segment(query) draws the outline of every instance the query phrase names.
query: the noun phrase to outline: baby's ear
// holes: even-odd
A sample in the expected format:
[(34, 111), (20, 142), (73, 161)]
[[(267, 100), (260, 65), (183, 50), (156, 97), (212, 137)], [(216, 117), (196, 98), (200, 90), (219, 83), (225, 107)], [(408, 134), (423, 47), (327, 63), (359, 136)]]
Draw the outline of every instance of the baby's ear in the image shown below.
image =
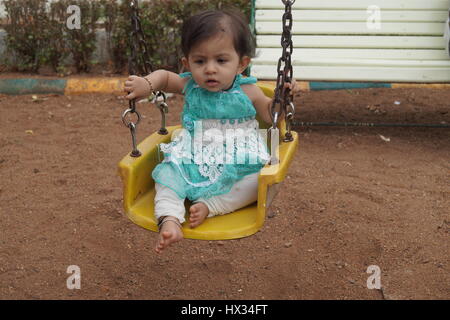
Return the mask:
[(251, 62), (251, 58), (247, 56), (243, 56), (240, 60), (240, 63), (238, 72), (240, 75), (243, 71), (247, 70), (246, 69), (250, 63)]
[(181, 60), (181, 61), (183, 65), (186, 70), (190, 70), (189, 66), (189, 62), (187, 58), (185, 57), (184, 56)]

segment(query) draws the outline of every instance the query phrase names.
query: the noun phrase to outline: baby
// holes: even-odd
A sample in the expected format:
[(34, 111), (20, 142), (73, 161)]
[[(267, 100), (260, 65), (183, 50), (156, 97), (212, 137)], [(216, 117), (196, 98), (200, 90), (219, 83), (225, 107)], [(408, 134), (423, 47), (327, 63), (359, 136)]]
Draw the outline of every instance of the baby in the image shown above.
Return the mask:
[[(258, 173), (270, 158), (257, 133), (258, 123), (255, 117), (257, 113), (264, 122), (271, 123), (270, 108), (272, 101), (255, 84), (257, 80), (253, 77), (242, 77), (242, 73), (248, 66), (254, 54), (253, 38), (247, 24), (240, 14), (230, 11), (209, 10), (193, 16), (184, 23), (182, 31), (183, 66), (190, 71), (179, 75), (165, 70), (158, 70), (145, 77), (131, 76), (125, 83), (126, 99), (144, 98), (154, 91), (163, 91), (184, 94), (185, 102), (181, 116), (182, 127), (186, 134), (177, 135), (170, 144), (161, 144), (161, 149), (164, 153), (164, 161), (156, 166), (152, 174), (155, 184), (155, 213), (160, 231), (155, 250), (158, 254), (171, 244), (184, 238), (181, 225), (185, 220), (185, 211), (184, 202), (186, 198), (194, 202), (189, 211), (189, 227), (194, 228), (200, 225), (207, 217), (232, 212), (257, 201)], [(245, 147), (233, 147), (236, 157), (247, 161), (222, 161), (224, 147), (223, 140), (216, 140), (217, 136), (231, 129), (246, 133)], [(290, 88), (292, 93), (298, 91), (297, 82), (293, 81), (285, 86)], [(197, 130), (205, 131), (203, 138), (195, 139)], [(191, 141), (195, 144), (192, 152)], [(208, 131), (211, 139), (206, 139)], [(246, 152), (248, 157), (242, 156)], [(200, 147), (194, 148), (200, 143)]]

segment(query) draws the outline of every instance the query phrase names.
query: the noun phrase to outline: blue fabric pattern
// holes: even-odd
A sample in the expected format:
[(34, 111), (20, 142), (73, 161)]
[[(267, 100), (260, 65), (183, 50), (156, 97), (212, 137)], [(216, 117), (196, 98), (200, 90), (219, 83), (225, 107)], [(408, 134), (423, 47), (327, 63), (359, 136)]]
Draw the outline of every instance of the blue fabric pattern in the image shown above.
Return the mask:
[[(184, 89), (185, 101), (181, 118), (181, 122), (184, 129), (178, 136), (172, 138), (172, 142), (159, 145), (164, 154), (164, 161), (156, 166), (152, 174), (153, 180), (174, 190), (180, 198), (187, 198), (191, 200), (196, 200), (200, 198), (208, 198), (229, 192), (234, 184), (245, 176), (259, 171), (269, 159), (266, 144), (257, 131), (259, 125), (255, 119), (256, 111), (251, 101), (241, 88), (242, 84), (253, 84), (257, 82), (257, 78), (237, 75), (231, 88), (218, 92), (211, 92), (200, 87), (193, 79), (191, 73), (182, 73), (180, 77), (189, 77)], [(227, 129), (243, 130), (247, 133), (245, 142), (236, 138), (233, 150), (233, 161), (227, 161), (226, 149), (224, 140), (215, 141), (216, 135), (205, 143), (206, 132), (213, 132), (225, 135)], [(199, 129), (203, 129), (203, 136), (199, 137), (194, 136)]]

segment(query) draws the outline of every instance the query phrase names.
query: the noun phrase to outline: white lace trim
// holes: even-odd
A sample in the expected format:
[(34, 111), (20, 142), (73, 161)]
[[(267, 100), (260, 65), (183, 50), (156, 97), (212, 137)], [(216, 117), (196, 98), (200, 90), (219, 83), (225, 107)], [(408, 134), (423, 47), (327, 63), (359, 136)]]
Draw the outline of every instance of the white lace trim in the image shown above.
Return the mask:
[[(250, 164), (257, 164), (259, 159), (266, 163), (270, 159), (265, 142), (266, 135), (260, 134), (266, 130), (258, 130), (258, 122), (254, 119), (246, 121), (235, 120), (207, 119), (208, 120), (195, 121), (194, 137), (192, 137), (186, 129), (177, 130), (172, 137), (172, 142), (165, 144), (160, 144), (161, 150), (167, 155), (163, 162), (171, 162), (175, 164), (179, 170), (183, 178), (188, 184), (199, 187), (209, 186), (217, 181), (223, 173), (224, 169), (224, 164), (235, 164), (239, 165)], [(200, 183), (196, 183), (189, 180), (184, 173), (181, 165), (182, 163), (195, 164), (197, 165), (199, 173), (208, 180)]]

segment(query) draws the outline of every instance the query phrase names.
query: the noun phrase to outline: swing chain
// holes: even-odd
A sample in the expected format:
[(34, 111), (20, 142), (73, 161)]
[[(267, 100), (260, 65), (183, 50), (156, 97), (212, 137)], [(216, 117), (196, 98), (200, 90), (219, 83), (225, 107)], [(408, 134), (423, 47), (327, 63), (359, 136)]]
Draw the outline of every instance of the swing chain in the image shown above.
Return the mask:
[[(130, 55), (128, 62), (128, 68), (129, 74), (147, 75), (154, 71), (149, 59), (149, 52), (142, 27), (138, 9), (138, 0), (130, 0), (131, 16), (131, 24), (132, 28), (131, 32)], [(129, 100), (129, 108), (125, 110), (122, 116), (122, 121), (130, 130), (132, 138), (133, 149), (130, 156), (139, 157), (141, 154), (137, 148), (136, 143), (136, 128), (140, 121), (141, 117), (140, 113), (136, 109), (136, 99)], [(167, 113), (168, 107), (166, 101), (167, 100), (166, 95), (161, 91), (151, 93), (155, 97), (162, 97), (163, 101), (155, 99), (155, 103), (157, 101), (157, 105), (161, 112), (162, 118), (162, 127), (159, 132), (161, 134), (167, 134), (167, 130), (165, 128), (165, 113)], [(137, 122), (127, 121), (125, 119), (128, 114), (135, 114), (137, 115)]]
[(153, 67), (149, 60), (149, 56), (148, 49), (145, 39), (144, 33), (142, 29), (141, 21), (139, 15), (138, 0), (130, 0), (130, 6), (132, 10), (131, 15), (131, 23), (132, 27), (131, 34), (132, 41), (131, 42), (131, 53), (129, 61), (129, 74), (142, 74), (147, 75), (153, 71)]
[[(131, 0), (132, 14), (132, 25), (134, 28), (132, 31), (132, 39), (135, 39), (132, 43), (132, 61), (130, 61), (130, 74), (136, 74), (135, 68), (143, 67), (143, 69), (136, 71), (140, 74), (149, 75), (154, 69), (149, 60), (149, 56), (144, 34), (142, 30), (138, 7), (138, 0)], [(161, 128), (158, 132), (158, 134), (165, 135), (169, 133), (165, 127), (166, 122), (165, 115), (168, 111), (167, 97), (165, 93), (161, 91), (154, 92), (153, 90), (152, 94), (155, 103), (161, 114)], [(141, 53), (139, 57), (137, 53)]]
[(285, 84), (291, 82), (293, 78), (293, 70), (291, 57), (293, 50), (292, 33), (291, 33), (293, 21), (292, 14), (292, 6), (295, 2), (295, 0), (281, 0), (285, 6), (285, 13), (283, 14), (282, 21), (283, 30), (281, 39), (282, 53), (277, 66), (277, 73), (278, 71), (274, 98), (271, 107), (272, 130), (276, 128), (278, 123), (278, 118), (281, 113), (284, 113), (286, 122), (286, 133), (283, 141), (288, 142), (293, 140), (291, 132), (291, 125), (295, 110), (290, 89), (285, 87)]

